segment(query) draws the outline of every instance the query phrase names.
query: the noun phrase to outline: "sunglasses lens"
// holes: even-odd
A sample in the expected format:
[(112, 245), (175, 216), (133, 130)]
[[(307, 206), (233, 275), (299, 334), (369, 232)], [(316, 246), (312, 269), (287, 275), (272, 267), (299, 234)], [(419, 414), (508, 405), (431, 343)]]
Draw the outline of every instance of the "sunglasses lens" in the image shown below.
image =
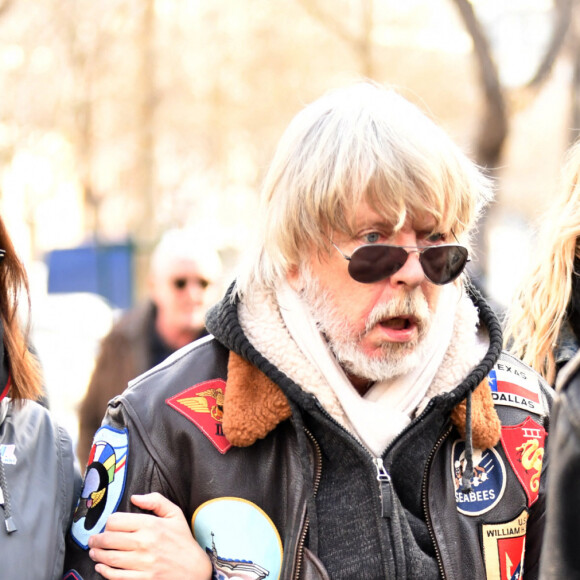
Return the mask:
[(420, 256), (420, 262), (425, 274), (430, 281), (438, 285), (444, 285), (454, 280), (461, 274), (467, 263), (468, 259), (468, 252), (465, 247), (457, 245), (449, 245), (445, 246), (434, 246), (423, 251)]
[(408, 254), (403, 248), (394, 246), (382, 245), (366, 245), (358, 248), (352, 254), (348, 267), (348, 271), (351, 277), (356, 281), (363, 283), (372, 283), (387, 278), (402, 268), (406, 261)]

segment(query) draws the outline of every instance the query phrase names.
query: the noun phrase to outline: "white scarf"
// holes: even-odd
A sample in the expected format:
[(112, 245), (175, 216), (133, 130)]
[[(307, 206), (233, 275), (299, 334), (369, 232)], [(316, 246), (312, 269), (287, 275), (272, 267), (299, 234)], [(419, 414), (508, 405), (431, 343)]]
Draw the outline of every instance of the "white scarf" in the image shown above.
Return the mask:
[(376, 456), (380, 456), (390, 442), (428, 402), (436, 394), (448, 391), (455, 387), (481, 359), (486, 349), (487, 340), (478, 340), (476, 329), (478, 320), (477, 311), (469, 299), (454, 285), (443, 286), (430, 332), (425, 340), (425, 356), (420, 365), (407, 375), (375, 384), (364, 397), (360, 396), (342, 370), (319, 331), (307, 307), (290, 286), (284, 282), (275, 293), (265, 290), (254, 295), (251, 305), (241, 302), (239, 307), (240, 321), (249, 339), (262, 354), (304, 389), (316, 395), (324, 408)]

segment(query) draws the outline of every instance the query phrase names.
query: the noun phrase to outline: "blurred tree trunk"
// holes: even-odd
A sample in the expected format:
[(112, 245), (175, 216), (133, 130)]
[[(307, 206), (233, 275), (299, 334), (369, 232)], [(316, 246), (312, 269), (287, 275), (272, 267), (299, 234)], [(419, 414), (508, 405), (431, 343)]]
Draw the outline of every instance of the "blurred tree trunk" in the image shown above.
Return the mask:
[(477, 143), (476, 154), (478, 163), (492, 172), (497, 168), (501, 156), (503, 145), (508, 133), (508, 123), (506, 105), (497, 67), (492, 57), (491, 49), (482, 25), (475, 14), (473, 6), (469, 0), (453, 0), (459, 11), (465, 26), (472, 39), (475, 54), (479, 69), (479, 75), (483, 93), (485, 97), (484, 108)]
[(137, 141), (136, 160), (134, 168), (134, 178), (137, 213), (132, 229), (135, 233), (136, 250), (135, 257), (135, 298), (142, 298), (145, 291), (149, 257), (156, 240), (157, 230), (155, 219), (156, 196), (155, 183), (154, 126), (156, 104), (155, 85), (155, 23), (154, 0), (144, 0), (141, 6), (141, 18), (139, 30), (137, 34), (137, 46), (139, 65), (136, 87), (137, 101), (137, 116), (136, 121)]
[[(476, 139), (476, 161), (493, 176), (501, 164), (503, 149), (509, 130), (510, 113), (507, 109), (506, 102), (507, 89), (501, 85), (498, 69), (492, 55), (492, 51), (483, 26), (477, 16), (470, 0), (453, 0), (459, 12), (467, 31), (472, 38), (474, 51), (479, 69), (479, 76), (484, 97), (484, 108), (481, 119), (479, 133)], [(539, 60), (536, 72), (524, 88), (528, 92), (536, 94), (549, 77), (554, 64), (562, 49), (569, 26), (573, 0), (555, 0), (556, 17), (551, 36), (543, 55)], [(476, 236), (476, 243), (479, 259), (472, 272), (475, 282), (485, 291), (487, 268), (487, 224), (489, 215), (485, 213), (481, 219)]]
[(352, 47), (358, 58), (361, 74), (367, 78), (374, 78), (374, 68), (372, 50), (373, 46), (372, 37), (374, 22), (373, 14), (374, 0), (360, 0), (360, 21), (356, 26), (355, 30), (351, 29), (348, 16), (340, 12), (335, 3), (328, 3), (329, 8), (325, 9), (324, 0), (298, 0), (308, 14), (336, 36)]

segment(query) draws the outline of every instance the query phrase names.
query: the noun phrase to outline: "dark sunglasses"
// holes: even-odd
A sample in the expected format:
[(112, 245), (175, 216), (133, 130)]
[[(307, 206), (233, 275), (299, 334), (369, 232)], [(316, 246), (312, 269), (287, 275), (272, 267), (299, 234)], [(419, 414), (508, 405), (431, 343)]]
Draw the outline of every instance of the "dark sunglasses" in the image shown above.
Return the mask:
[(176, 289), (181, 290), (185, 289), (189, 281), (196, 285), (200, 287), (201, 289), (205, 289), (209, 286), (210, 282), (202, 278), (191, 279), (185, 278), (177, 278), (172, 281), (173, 285)]
[(424, 247), (401, 246), (382, 244), (361, 245), (349, 256), (345, 255), (332, 241), (333, 245), (348, 262), (348, 273), (356, 281), (363, 283), (373, 283), (388, 278), (403, 267), (411, 253), (415, 252), (419, 253), (419, 261), (426, 277), (433, 283), (437, 285), (444, 285), (453, 281), (461, 274), (469, 260), (467, 247), (456, 244), (446, 244)]

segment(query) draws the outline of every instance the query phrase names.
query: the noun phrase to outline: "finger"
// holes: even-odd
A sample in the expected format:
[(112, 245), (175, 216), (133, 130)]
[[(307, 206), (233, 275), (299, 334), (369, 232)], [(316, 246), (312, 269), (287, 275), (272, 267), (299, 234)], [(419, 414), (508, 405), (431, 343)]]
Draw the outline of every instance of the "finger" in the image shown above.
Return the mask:
[(108, 517), (105, 528), (106, 531), (116, 531), (131, 532), (154, 526), (157, 519), (156, 516), (145, 514), (138, 514), (123, 512), (115, 512)]
[(176, 505), (159, 493), (155, 492), (150, 494), (140, 495), (132, 495), (131, 498), (132, 503), (138, 507), (152, 512), (159, 517), (168, 518), (175, 517), (182, 514), (181, 509)]
[(150, 570), (153, 564), (153, 558), (148, 554), (139, 554), (135, 552), (129, 552), (113, 550), (105, 550), (94, 548), (89, 550), (89, 556), (95, 563), (102, 564), (117, 570), (123, 570), (136, 572)]
[(137, 571), (123, 570), (113, 568), (101, 563), (95, 564), (95, 571), (99, 574), (104, 578), (108, 580), (138, 580), (146, 578), (141, 571)]
[(130, 532), (104, 531), (105, 532), (91, 536), (89, 539), (89, 547), (108, 550), (119, 550), (124, 551), (135, 550), (139, 548), (138, 542), (135, 539), (135, 533)]

